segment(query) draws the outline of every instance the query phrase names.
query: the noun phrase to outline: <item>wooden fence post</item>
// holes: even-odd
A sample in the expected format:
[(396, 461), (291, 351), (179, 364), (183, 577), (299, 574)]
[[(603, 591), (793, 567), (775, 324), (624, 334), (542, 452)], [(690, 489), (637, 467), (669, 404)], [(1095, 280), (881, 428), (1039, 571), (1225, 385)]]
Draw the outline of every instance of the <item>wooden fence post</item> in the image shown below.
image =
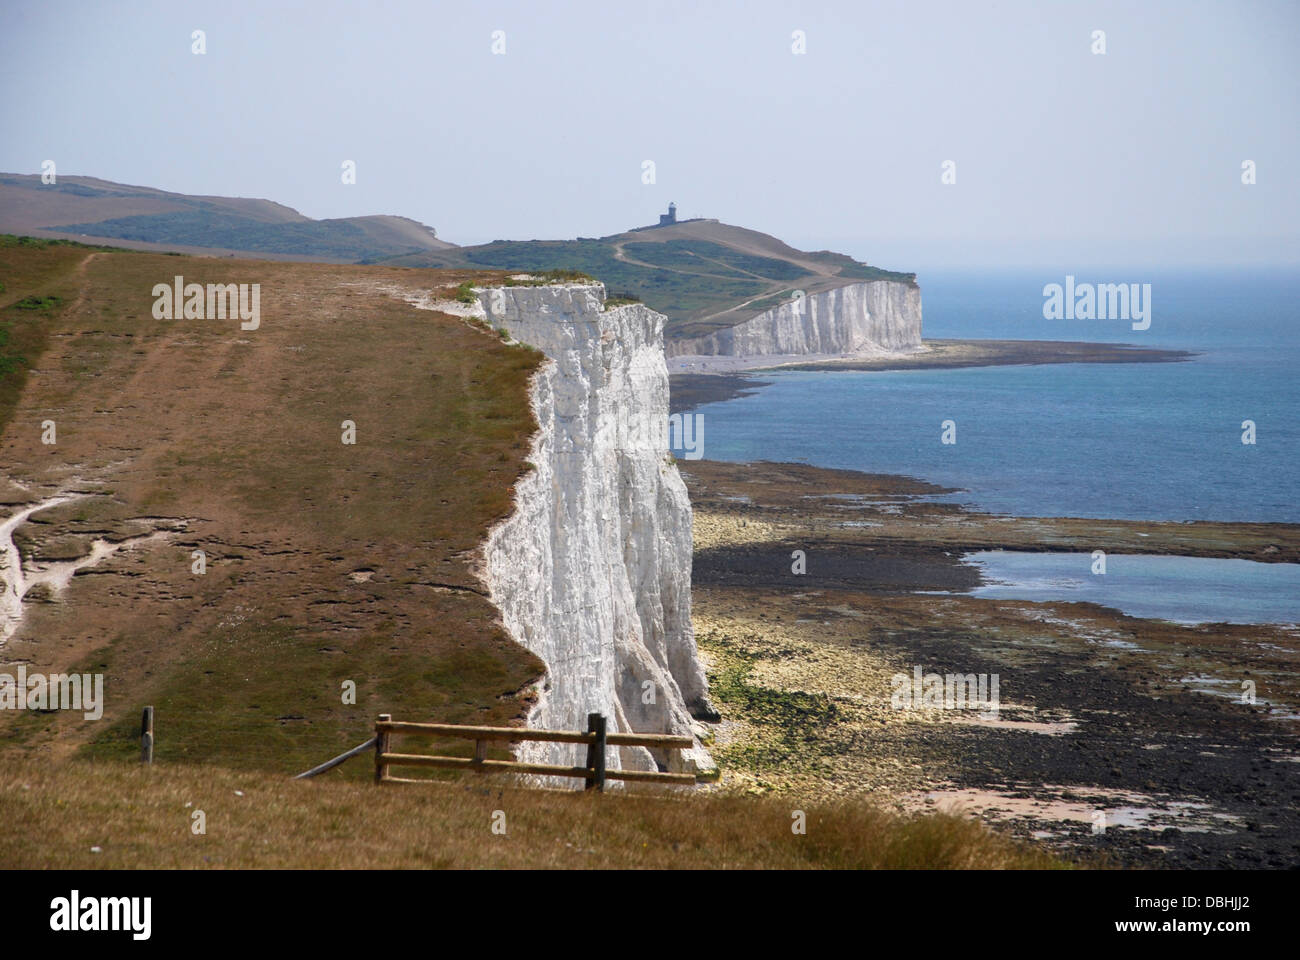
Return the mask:
[(154, 706), (146, 706), (143, 711), (141, 729), (141, 762), (145, 764), (152, 764), (154, 745)]
[(385, 723), (390, 722), (392, 718), (390, 714), (380, 714), (376, 728), (375, 749), (375, 781), (378, 785), (387, 779), (387, 765), (382, 756), (389, 752), (390, 738), (390, 732), (379, 728), (378, 723)]
[[(408, 766), (490, 773), (514, 773), (582, 779), (587, 789), (602, 791), (607, 780), (686, 785), (694, 785), (698, 780), (697, 774), (607, 768), (608, 747), (640, 747), (675, 750), (686, 749), (695, 743), (694, 737), (685, 735), (609, 732), (607, 718), (600, 713), (590, 713), (586, 730), (556, 730), (396, 721), (388, 714), (378, 715), (373, 739), (309, 771), (307, 776), (322, 772), (371, 747), (375, 748), (375, 782), (409, 783), (436, 782), (425, 779), (411, 780), (390, 774), (393, 766)], [(576, 758), (560, 764), (488, 759), (488, 744), (495, 742), (515, 743), (519, 741), (588, 745), (585, 764), (576, 763)], [(448, 756), (394, 752), (390, 740), (397, 734), (474, 741), (473, 757)]]
[(601, 713), (589, 713), (587, 732), (596, 734), (595, 742), (588, 745), (588, 749), (586, 766), (591, 772), (585, 787), (586, 790), (595, 789), (600, 792), (604, 791), (606, 772), (606, 754), (607, 720)]

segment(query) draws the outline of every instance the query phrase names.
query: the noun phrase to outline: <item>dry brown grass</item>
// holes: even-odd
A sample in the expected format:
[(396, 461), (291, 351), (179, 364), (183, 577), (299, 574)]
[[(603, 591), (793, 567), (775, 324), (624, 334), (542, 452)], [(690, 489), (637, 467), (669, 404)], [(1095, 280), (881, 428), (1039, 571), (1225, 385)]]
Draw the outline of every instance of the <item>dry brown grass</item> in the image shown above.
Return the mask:
[[(696, 793), (675, 797), (551, 792), (513, 788), (496, 779), (425, 785), (373, 785), (332, 780), (294, 781), (209, 767), (73, 763), (52, 766), (25, 761), (0, 770), (0, 868), (742, 868), (937, 869), (1060, 868), (1062, 862), (1001, 837), (974, 821), (942, 815), (902, 820), (863, 803), (801, 803), (797, 800)], [(807, 818), (806, 836), (792, 832), (792, 810), (802, 808)], [(199, 809), (206, 815), (206, 835), (191, 833), (192, 814)], [(494, 811), (505, 813), (505, 835), (492, 833)]]
[[(77, 265), (84, 261), (90, 251), (76, 247), (20, 247), (0, 237), (0, 335), (0, 432), (4, 428), (17, 403), (31, 370), (37, 363), (48, 342), (51, 314), (60, 312), (75, 300), (79, 290)], [(23, 298), (32, 297), (59, 297), (59, 306), (52, 309), (24, 310), (16, 306)]]
[[(24, 661), (32, 671), (105, 673), (106, 714), (100, 723), (51, 714), (0, 714), (0, 748), (51, 755), (128, 756), (142, 705), (158, 707), (158, 762), (206, 762), (289, 775), (364, 740), (377, 713), (454, 722), (512, 723), (526, 711), (525, 690), (542, 665), (507, 636), (472, 570), (474, 552), (492, 524), (507, 515), (535, 426), (526, 389), (540, 358), (456, 317), (415, 308), (382, 290), (454, 288), (468, 273), (0, 246), (4, 301), (28, 295), (62, 297), (59, 309), (7, 313), (36, 372), (0, 395), (0, 501), (19, 503), (69, 487), (100, 494), (44, 512), (18, 532), (26, 556), (38, 559), (86, 553), (92, 538), (141, 532), (131, 518), (158, 516), (186, 520), (187, 532), (126, 551), (79, 575), (55, 603), (30, 603), (26, 623), (0, 652), (0, 670)], [(261, 283), (261, 328), (243, 332), (237, 320), (162, 320), (152, 317), (153, 287), (179, 274), (198, 283)], [(47, 418), (58, 422), (58, 445), (42, 445), (39, 426)], [(344, 419), (357, 423), (356, 446), (340, 443)], [(207, 574), (191, 573), (193, 549), (207, 552)], [(356, 705), (341, 702), (346, 679), (357, 685)]]

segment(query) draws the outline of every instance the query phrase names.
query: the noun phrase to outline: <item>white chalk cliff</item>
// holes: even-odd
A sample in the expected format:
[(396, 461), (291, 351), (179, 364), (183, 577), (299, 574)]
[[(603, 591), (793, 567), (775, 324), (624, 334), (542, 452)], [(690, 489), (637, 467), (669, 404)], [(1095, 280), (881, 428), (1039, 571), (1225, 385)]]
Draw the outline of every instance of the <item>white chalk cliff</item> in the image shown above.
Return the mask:
[(740, 324), (701, 337), (668, 342), (666, 350), (669, 357), (696, 356), (752, 357), (763, 356), (876, 356), (921, 350), (921, 297), (918, 285), (897, 281), (863, 281), (846, 285), (785, 302)]
[[(711, 713), (705, 676), (697, 657), (691, 615), (692, 512), (685, 486), (667, 452), (668, 379), (663, 350), (663, 316), (640, 304), (605, 310), (603, 284), (495, 287), (477, 291), (490, 323), (549, 357), (532, 381), (532, 403), (539, 426), (529, 459), (534, 466), (516, 485), (516, 511), (491, 531), (484, 547), (484, 580), (509, 632), (547, 666), (529, 726), (558, 729), (585, 729), (589, 711), (606, 714), (610, 732), (693, 734), (693, 717)], [(609, 749), (610, 769), (708, 771), (713, 763), (699, 743), (680, 757), (638, 748)], [(524, 743), (519, 757), (530, 762), (582, 764), (582, 748), (570, 744)]]

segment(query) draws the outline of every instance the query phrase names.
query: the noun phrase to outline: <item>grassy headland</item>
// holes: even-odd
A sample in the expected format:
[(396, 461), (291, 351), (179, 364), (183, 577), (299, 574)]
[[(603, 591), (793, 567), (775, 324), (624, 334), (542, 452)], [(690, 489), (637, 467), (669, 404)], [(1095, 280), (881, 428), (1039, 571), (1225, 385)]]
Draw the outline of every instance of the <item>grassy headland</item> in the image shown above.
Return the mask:
[[(85, 495), (34, 516), (17, 534), (29, 563), (84, 555), (95, 538), (118, 540), (148, 530), (149, 518), (167, 518), (180, 532), (117, 554), (111, 564), (83, 572), (58, 602), (30, 603), (22, 631), (0, 650), (4, 662), (47, 672), (77, 668), (106, 675), (106, 714), (98, 723), (47, 713), (0, 714), (0, 742), (10, 751), (50, 756), (131, 757), (140, 707), (152, 702), (159, 714), (158, 762), (206, 762), (279, 773), (308, 767), (360, 741), (378, 712), (484, 722), (516, 722), (528, 707), (524, 691), (542, 666), (505, 634), (472, 569), (473, 553), (491, 524), (507, 515), (535, 426), (527, 400), (528, 380), (541, 358), (456, 317), (415, 308), (384, 292), (390, 286), (452, 291), (470, 277), (463, 273), (205, 259), (9, 242), (0, 246), (0, 316), (8, 336), (4, 354), (22, 358), (0, 375), (0, 503), (17, 504), (65, 491)], [(155, 320), (151, 288), (178, 275), (199, 283), (261, 283), (261, 326), (246, 332), (237, 320)], [(57, 444), (42, 443), (42, 422), (57, 424)], [(343, 421), (355, 423), (356, 444), (343, 444)], [(205, 553), (206, 571), (194, 573), (195, 550)], [(31, 297), (45, 298), (37, 310), (21, 306)]]

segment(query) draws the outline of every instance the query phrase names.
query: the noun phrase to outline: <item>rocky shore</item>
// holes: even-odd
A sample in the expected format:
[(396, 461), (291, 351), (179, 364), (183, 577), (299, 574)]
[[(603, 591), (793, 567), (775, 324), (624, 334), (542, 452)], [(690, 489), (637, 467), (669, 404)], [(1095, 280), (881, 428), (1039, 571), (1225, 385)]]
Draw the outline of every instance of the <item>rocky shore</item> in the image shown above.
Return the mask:
[[(998, 827), (1086, 861), (1145, 867), (1288, 867), (1300, 862), (1300, 743), (1300, 632), (1283, 626), (1209, 624), (1192, 626), (1134, 618), (1096, 604), (985, 599), (962, 592), (979, 583), (979, 571), (960, 559), (968, 551), (994, 549), (1170, 554), (1294, 562), (1300, 559), (1300, 526), (1277, 524), (1156, 523), (992, 516), (933, 501), (940, 488), (915, 479), (785, 464), (683, 463), (694, 511), (694, 620), (712, 694), (723, 716), (712, 751), (724, 771), (723, 789), (821, 796), (863, 795), (902, 809), (963, 809)], [(998, 676), (1001, 699), (996, 713), (928, 707), (898, 709), (896, 676), (923, 673)], [(1242, 703), (1243, 680), (1255, 684), (1255, 703)]]
[(776, 370), (841, 370), (870, 371), (932, 369), (987, 366), (1077, 363), (1177, 362), (1191, 359), (1196, 355), (1188, 351), (1117, 344), (1064, 341), (970, 340), (926, 339), (921, 350), (878, 357), (713, 357), (677, 356), (669, 359), (672, 388), (672, 412), (681, 412), (700, 405), (746, 395), (768, 384), (752, 374)]

